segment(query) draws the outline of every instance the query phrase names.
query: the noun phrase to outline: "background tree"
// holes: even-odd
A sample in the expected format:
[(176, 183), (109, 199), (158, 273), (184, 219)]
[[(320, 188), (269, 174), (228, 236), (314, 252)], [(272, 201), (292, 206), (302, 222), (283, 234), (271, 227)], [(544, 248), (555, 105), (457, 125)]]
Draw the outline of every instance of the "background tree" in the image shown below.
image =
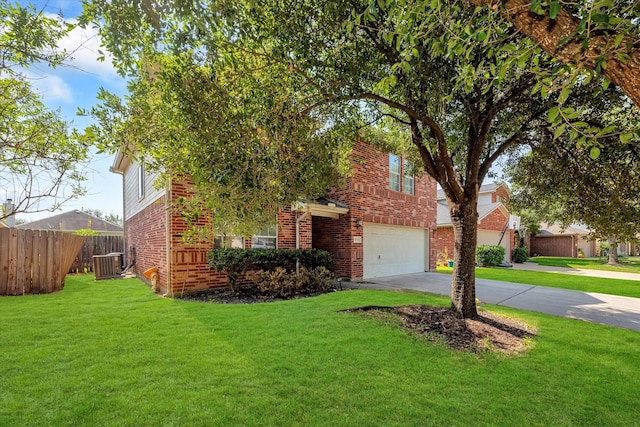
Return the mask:
[[(577, 147), (564, 135), (554, 135), (547, 131), (530, 144), (531, 152), (520, 158), (508, 172), (514, 195), (511, 202), (514, 206), (529, 209), (548, 222), (559, 222), (565, 226), (575, 222), (589, 227), (593, 238), (608, 240), (610, 245), (609, 264), (617, 264), (617, 246), (618, 242), (637, 241), (640, 235), (640, 137), (624, 143), (614, 137), (605, 140), (596, 158), (586, 146)], [(622, 127), (638, 126), (635, 109), (614, 107), (619, 104), (611, 99), (614, 95), (600, 97), (587, 120), (594, 122), (615, 120)]]
[(113, 212), (106, 214), (98, 209), (86, 208), (82, 208), (82, 212), (84, 212), (111, 223), (122, 226), (123, 224), (123, 220), (121, 216)]
[[(67, 57), (67, 53), (57, 48), (57, 42), (69, 32), (72, 27), (54, 18), (45, 17), (42, 12), (37, 12), (32, 6), (12, 5), (5, 0), (0, 0), (0, 15), (2, 22), (0, 33), (0, 187), (6, 197), (12, 198), (15, 206), (14, 213), (26, 213), (58, 209), (64, 202), (84, 194), (82, 184), (85, 179), (79, 168), (80, 163), (88, 158), (88, 148), (79, 134), (74, 131), (70, 132), (67, 124), (59, 116), (57, 112), (49, 110), (35, 92), (22, 71), (29, 65), (46, 63), (51, 66), (59, 65)], [(2, 211), (0, 215), (1, 220), (12, 213)]]
[[(303, 153), (332, 148), (331, 141), (375, 140), (382, 132), (397, 150), (406, 149), (441, 186), (448, 200), (455, 236), (452, 305), (463, 317), (475, 317), (475, 258), (478, 190), (494, 162), (505, 153), (529, 141), (539, 127), (547, 127), (548, 110), (558, 102), (556, 97), (572, 70), (550, 58), (530, 40), (518, 33), (499, 11), (488, 8), (474, 8), (464, 1), (434, 2), (323, 1), (309, 0), (292, 3), (265, 0), (256, 2), (143, 2), (138, 6), (122, 1), (88, 3), (84, 20), (103, 24), (103, 38), (123, 71), (137, 78), (138, 88), (151, 82), (158, 92), (145, 89), (131, 99), (140, 110), (168, 104), (182, 137), (171, 137), (164, 126), (157, 126), (152, 133), (167, 141), (166, 149), (178, 154), (186, 140), (193, 137), (206, 159), (208, 152), (248, 150), (262, 157), (256, 143), (288, 147), (282, 160), (301, 146)], [(217, 194), (237, 194), (224, 178), (210, 179), (204, 188), (215, 182)], [(118, 133), (104, 119), (102, 131), (120, 136), (105, 140), (127, 144), (126, 133)], [(574, 78), (572, 88), (588, 87), (592, 98), (594, 84)], [(153, 136), (141, 128), (132, 133), (138, 143)], [(216, 89), (203, 99), (203, 83)], [(118, 108), (98, 111), (105, 118)], [(563, 90), (562, 102), (575, 95)], [(226, 163), (226, 156), (215, 155), (216, 161)], [(132, 123), (128, 114), (122, 129)], [(217, 94), (229, 84), (232, 90)], [(209, 169), (229, 170), (225, 165)], [(232, 204), (244, 203), (240, 196)], [(167, 98), (158, 105), (152, 100)], [(573, 120), (582, 113), (573, 111)]]

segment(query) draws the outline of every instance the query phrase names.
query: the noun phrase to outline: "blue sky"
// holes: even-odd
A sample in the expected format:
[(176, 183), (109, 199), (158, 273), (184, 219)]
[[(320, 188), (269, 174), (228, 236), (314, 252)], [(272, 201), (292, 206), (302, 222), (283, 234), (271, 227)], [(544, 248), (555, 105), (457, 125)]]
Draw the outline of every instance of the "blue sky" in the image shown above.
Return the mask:
[[(72, 126), (80, 130), (91, 124), (91, 118), (76, 116), (78, 107), (87, 109), (97, 103), (96, 96), (100, 86), (119, 95), (126, 94), (126, 82), (118, 76), (110, 61), (101, 62), (97, 61), (100, 42), (95, 30), (76, 28), (69, 36), (60, 42), (60, 46), (73, 53), (72, 59), (63, 66), (53, 69), (45, 65), (35, 65), (26, 70), (32, 85), (41, 96), (47, 106), (52, 109), (59, 110), (63, 119), (72, 123)], [(122, 177), (108, 171), (113, 162), (113, 156), (95, 154), (89, 166), (84, 172), (88, 179), (86, 184), (87, 196), (68, 202), (61, 208), (63, 212), (76, 209), (86, 208), (97, 209), (106, 214), (115, 213), (122, 216)], [(82, 10), (80, 0), (32, 0), (19, 2), (23, 4), (30, 3), (46, 14), (58, 15), (60, 11), (65, 20), (73, 22)], [(50, 216), (61, 212), (43, 212), (29, 215), (21, 214), (16, 217), (29, 221)]]

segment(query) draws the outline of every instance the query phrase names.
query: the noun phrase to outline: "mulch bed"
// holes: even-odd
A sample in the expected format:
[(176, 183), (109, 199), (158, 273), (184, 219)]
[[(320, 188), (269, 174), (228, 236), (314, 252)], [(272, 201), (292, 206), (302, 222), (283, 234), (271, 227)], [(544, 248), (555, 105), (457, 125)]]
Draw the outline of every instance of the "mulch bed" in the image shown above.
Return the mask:
[[(393, 307), (377, 306), (369, 306), (347, 309), (340, 312), (368, 312), (375, 311), (392, 313), (398, 317), (403, 328), (434, 341), (443, 341), (453, 349), (473, 352), (494, 351), (506, 354), (516, 354), (527, 350), (528, 338), (535, 336), (536, 331), (525, 323), (484, 311), (476, 319), (462, 319), (451, 308), (422, 305), (406, 305)], [(285, 299), (262, 294), (254, 287), (242, 287), (234, 291), (229, 288), (214, 289), (185, 295), (182, 299), (194, 301), (227, 304), (248, 304), (281, 301)], [(304, 298), (338, 290), (332, 289), (326, 292), (301, 292), (286, 299)]]
[(234, 291), (228, 287), (208, 290), (186, 294), (180, 298), (184, 300), (225, 304), (249, 304), (280, 301), (291, 299), (297, 299), (317, 296), (326, 293), (338, 291), (338, 289), (332, 288), (323, 292), (299, 292), (287, 298), (277, 297), (272, 295), (261, 293), (256, 287), (248, 286), (243, 286)]
[(455, 312), (449, 308), (423, 305), (406, 305), (393, 307), (375, 306), (368, 306), (343, 310), (343, 312), (358, 312), (375, 310), (393, 313), (398, 316), (403, 327), (419, 335), (424, 336), (434, 341), (443, 340), (450, 348), (472, 352), (495, 351), (506, 354), (516, 354), (527, 350), (527, 338), (535, 336), (536, 332), (534, 328), (512, 318), (504, 317), (488, 312), (481, 312), (476, 319), (463, 319)]

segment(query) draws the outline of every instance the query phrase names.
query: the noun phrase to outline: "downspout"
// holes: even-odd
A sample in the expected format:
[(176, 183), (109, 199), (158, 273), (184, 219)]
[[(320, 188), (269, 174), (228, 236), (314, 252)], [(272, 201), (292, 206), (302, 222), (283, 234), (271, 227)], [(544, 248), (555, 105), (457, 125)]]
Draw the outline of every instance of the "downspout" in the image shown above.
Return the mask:
[[(310, 211), (308, 207), (307, 206), (307, 210), (300, 216), (296, 219), (296, 249), (300, 249), (300, 222), (306, 218), (310, 213)], [(300, 260), (296, 259), (296, 273), (299, 273), (299, 261)]]

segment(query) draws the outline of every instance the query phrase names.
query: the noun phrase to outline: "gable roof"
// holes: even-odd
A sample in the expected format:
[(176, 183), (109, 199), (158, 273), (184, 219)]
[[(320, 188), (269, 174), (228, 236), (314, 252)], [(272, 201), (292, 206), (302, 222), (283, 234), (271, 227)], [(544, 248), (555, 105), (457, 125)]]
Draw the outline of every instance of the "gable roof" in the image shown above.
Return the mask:
[[(505, 205), (499, 202), (491, 203), (490, 204), (478, 205), (478, 224), (486, 217), (496, 210), (500, 211), (508, 218), (510, 214)], [(437, 204), (437, 227), (446, 226), (451, 226), (452, 224), (450, 213), (446, 202), (439, 201)]]
[(90, 229), (101, 234), (123, 235), (123, 229), (120, 225), (113, 224), (100, 218), (78, 210), (63, 213), (46, 218), (23, 224), (17, 225), (16, 228), (40, 230), (77, 231), (83, 229)]
[[(512, 194), (509, 188), (505, 183), (499, 182), (494, 182), (492, 183), (484, 184), (480, 187), (478, 195), (483, 194), (492, 193), (501, 187), (505, 188), (508, 194)], [(446, 201), (446, 197), (442, 189), (437, 189), (437, 201)]]
[(567, 236), (576, 235), (585, 236), (590, 234), (589, 230), (584, 229), (574, 226), (568, 226), (564, 228), (558, 223), (552, 224), (540, 224), (540, 232), (535, 237), (556, 236), (560, 236), (564, 235)]

